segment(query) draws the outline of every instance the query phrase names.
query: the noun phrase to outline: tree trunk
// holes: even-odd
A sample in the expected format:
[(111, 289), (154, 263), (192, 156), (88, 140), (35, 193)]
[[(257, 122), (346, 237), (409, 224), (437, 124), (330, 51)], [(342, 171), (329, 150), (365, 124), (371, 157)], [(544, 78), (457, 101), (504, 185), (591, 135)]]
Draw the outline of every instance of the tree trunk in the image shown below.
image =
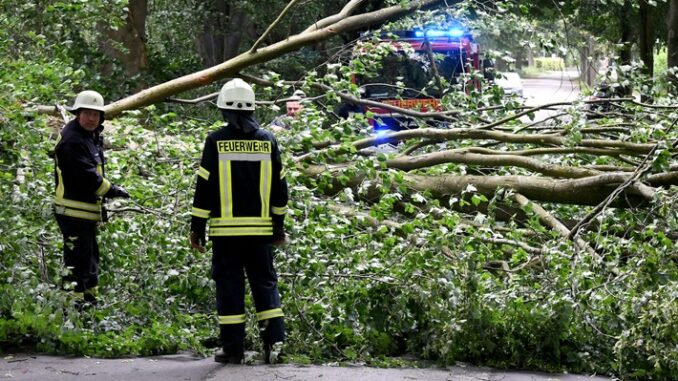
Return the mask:
[[(667, 22), (668, 36), (667, 41), (668, 55), (667, 59), (669, 68), (674, 67), (678, 67), (678, 0), (670, 0), (669, 13), (668, 12)], [(669, 80), (672, 85), (672, 91), (674, 94), (678, 93), (678, 77), (674, 74), (670, 74), (669, 70)]]
[[(128, 9), (125, 25), (115, 30), (107, 26), (105, 27), (104, 40), (100, 41), (100, 45), (105, 54), (112, 58), (121, 62), (130, 77), (138, 74), (147, 68), (148, 64), (145, 27), (148, 10), (148, 5), (147, 0), (129, 0)], [(121, 51), (114, 44), (119, 43), (123, 45), (126, 51)]]
[(621, 65), (630, 65), (632, 60), (632, 56), (631, 52), (632, 44), (633, 39), (632, 38), (633, 33), (632, 28), (632, 24), (629, 22), (632, 18), (632, 12), (631, 5), (626, 1), (621, 10), (621, 20), (620, 24), (621, 28), (620, 35), (620, 42), (621, 46), (620, 55)]
[(582, 80), (586, 85), (591, 87), (595, 84), (596, 78), (596, 69), (595, 65), (597, 61), (595, 58), (595, 43), (592, 36), (588, 35), (586, 37), (586, 45), (580, 51), (580, 71), (583, 77)]
[(203, 25), (203, 33), (198, 39), (197, 44), (198, 50), (205, 67), (209, 67), (214, 66), (236, 56), (239, 52), (244, 37), (251, 34), (253, 35), (251, 21), (247, 13), (243, 10), (233, 6), (229, 6), (229, 1), (216, 1), (210, 15)]
[(652, 17), (652, 9), (646, 0), (640, 1), (639, 18), (639, 45), (640, 57), (645, 66), (646, 73), (651, 79), (653, 75), (654, 63), (654, 59), (655, 29), (652, 25), (651, 15)]

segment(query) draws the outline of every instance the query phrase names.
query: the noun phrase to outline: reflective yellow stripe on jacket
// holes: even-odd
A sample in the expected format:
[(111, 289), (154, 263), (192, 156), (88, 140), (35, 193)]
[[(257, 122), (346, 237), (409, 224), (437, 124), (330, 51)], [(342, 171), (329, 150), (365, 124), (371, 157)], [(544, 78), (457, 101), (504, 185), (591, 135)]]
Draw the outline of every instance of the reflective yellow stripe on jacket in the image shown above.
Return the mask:
[(197, 174), (206, 181), (208, 181), (210, 173), (206, 169), (201, 166), (200, 166), (198, 170)]
[[(270, 215), (270, 197), (272, 185), (272, 175), (273, 171), (271, 155), (272, 147), (271, 142), (265, 141), (217, 141), (219, 156), (219, 161), (218, 165), (221, 209), (221, 216), (210, 218), (209, 236), (269, 236), (273, 234), (273, 224)], [(260, 162), (259, 197), (261, 204), (261, 211), (259, 216), (252, 216), (242, 217), (233, 215), (233, 182), (231, 170), (231, 166), (234, 161)], [(194, 210), (193, 215), (200, 217), (205, 215), (197, 215)]]
[[(64, 198), (64, 190), (61, 170), (57, 168), (58, 182), (56, 192), (56, 196), (54, 201), (56, 214), (82, 219), (94, 221), (101, 221), (101, 202), (91, 203)], [(105, 178), (98, 190), (98, 192), (105, 188), (104, 195), (110, 187), (110, 183)]]
[(280, 207), (272, 206), (271, 209), (273, 214), (280, 215), (285, 215), (287, 212), (287, 206)]

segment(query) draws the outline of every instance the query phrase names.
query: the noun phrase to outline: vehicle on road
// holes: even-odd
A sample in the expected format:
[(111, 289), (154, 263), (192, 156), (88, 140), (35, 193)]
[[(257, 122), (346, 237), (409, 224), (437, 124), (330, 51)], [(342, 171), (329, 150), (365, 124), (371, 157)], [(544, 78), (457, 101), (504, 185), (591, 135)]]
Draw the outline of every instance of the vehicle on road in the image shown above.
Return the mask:
[[(403, 31), (393, 33), (397, 38), (382, 38), (382, 42), (390, 43), (396, 48), (394, 53), (387, 56), (381, 61), (382, 67), (378, 75), (373, 78), (356, 78), (355, 80), (360, 86), (364, 99), (375, 100), (398, 107), (423, 112), (432, 112), (440, 110), (441, 89), (432, 89), (429, 85), (442, 78), (449, 84), (458, 83), (463, 74), (476, 70), (480, 70), (479, 45), (473, 41), (471, 34), (462, 27), (456, 26), (452, 28)], [(405, 115), (379, 107), (368, 107), (364, 112), (370, 112), (375, 116), (369, 120), (375, 131), (387, 130), (396, 131), (417, 127), (417, 123)], [(462, 78), (466, 87), (479, 87), (479, 83)], [(409, 45), (412, 49), (404, 49), (405, 44)]]
[(495, 84), (502, 88), (505, 95), (515, 95), (520, 97), (524, 97), (523, 90), (523, 84), (522, 80), (520, 76), (517, 72), (501, 72), (496, 74), (495, 80)]

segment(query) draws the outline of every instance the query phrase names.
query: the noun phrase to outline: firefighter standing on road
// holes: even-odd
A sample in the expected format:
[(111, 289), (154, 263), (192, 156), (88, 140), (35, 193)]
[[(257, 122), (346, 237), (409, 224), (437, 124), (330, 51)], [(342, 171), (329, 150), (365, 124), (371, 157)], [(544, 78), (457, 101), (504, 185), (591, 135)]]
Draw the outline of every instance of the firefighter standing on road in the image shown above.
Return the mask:
[(216, 353), (215, 361), (225, 363), (239, 363), (243, 362), (246, 314), (244, 299), (246, 273), (254, 299), (261, 336), (264, 346), (264, 358), (267, 363), (278, 362), (277, 355), (285, 335), (281, 303), (277, 285), (277, 276), (273, 264), (273, 245), (284, 243), (285, 237), (283, 223), (288, 198), (287, 184), (282, 174), (282, 163), (277, 143), (272, 133), (261, 128), (253, 115), (255, 107), (255, 96), (251, 87), (241, 79), (233, 79), (222, 87), (216, 102), (227, 124), (207, 137), (197, 175), (197, 182), (192, 211), (190, 243), (193, 248), (204, 252), (206, 223), (209, 219), (209, 237), (213, 244), (212, 276), (216, 284), (217, 312), (223, 349)]
[(54, 204), (55, 216), (63, 236), (64, 246), (64, 263), (69, 271), (63, 279), (65, 287), (75, 282), (73, 290), (77, 305), (96, 304), (96, 291), (98, 283), (99, 259), (99, 251), (96, 239), (97, 225), (102, 219), (102, 197), (130, 197), (123, 188), (111, 184), (104, 176), (104, 160), (102, 139), (100, 135), (103, 129), (104, 111), (104, 101), (102, 96), (94, 91), (84, 91), (78, 94), (73, 105), (69, 110), (76, 118), (67, 123), (59, 135), (55, 150), (55, 171), (56, 193)]

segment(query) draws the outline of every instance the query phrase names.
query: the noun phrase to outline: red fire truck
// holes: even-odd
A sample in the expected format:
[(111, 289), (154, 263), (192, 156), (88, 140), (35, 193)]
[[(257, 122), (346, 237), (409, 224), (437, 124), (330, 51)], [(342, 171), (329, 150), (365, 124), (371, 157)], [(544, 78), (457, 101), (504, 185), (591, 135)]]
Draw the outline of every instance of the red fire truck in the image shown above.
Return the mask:
[[(358, 80), (365, 99), (376, 100), (402, 108), (419, 110), (423, 112), (439, 110), (441, 89), (431, 89), (430, 84), (436, 82), (431, 57), (434, 57), (435, 67), (440, 77), (452, 84), (459, 82), (461, 74), (480, 69), (479, 47), (473, 40), (471, 35), (461, 28), (451, 28), (446, 30), (418, 30), (395, 33), (396, 39), (384, 40), (396, 46), (396, 52), (383, 59), (382, 69), (376, 78), (362, 79)], [(378, 107), (371, 107), (367, 110), (375, 114), (371, 122), (375, 130), (400, 130), (410, 128), (412, 121), (400, 114)], [(405, 49), (399, 49), (407, 42), (415, 52), (407, 54)], [(404, 88), (393, 86), (399, 81), (404, 83)], [(477, 82), (467, 82), (465, 86), (478, 86)], [(421, 91), (427, 87), (426, 93)]]

